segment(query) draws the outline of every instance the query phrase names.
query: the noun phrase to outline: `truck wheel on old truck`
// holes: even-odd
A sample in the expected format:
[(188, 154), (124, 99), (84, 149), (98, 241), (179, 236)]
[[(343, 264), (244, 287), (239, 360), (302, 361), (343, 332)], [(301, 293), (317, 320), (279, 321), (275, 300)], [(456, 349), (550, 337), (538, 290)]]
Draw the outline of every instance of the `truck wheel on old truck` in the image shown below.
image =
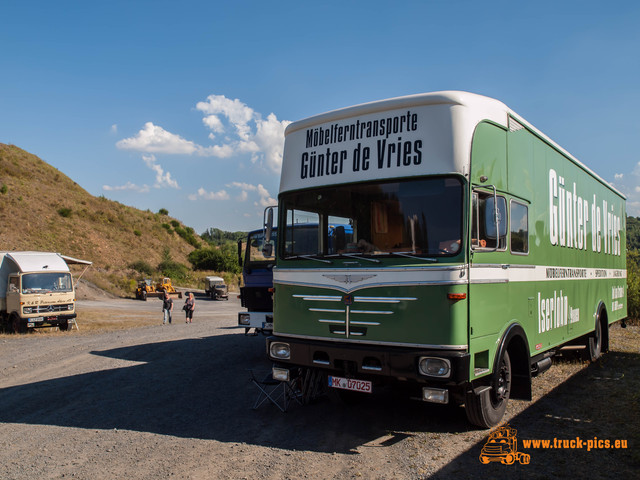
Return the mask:
[(12, 313), (10, 317), (10, 323), (13, 333), (24, 333), (27, 331), (26, 324), (16, 313)]
[(584, 353), (584, 359), (593, 362), (597, 360), (601, 356), (603, 349), (603, 338), (604, 340), (603, 321), (607, 326), (606, 313), (602, 305), (598, 308), (598, 313), (596, 317), (594, 333), (593, 331), (586, 339), (586, 349)]
[(67, 331), (69, 328), (69, 322), (66, 320), (65, 320), (58, 325), (59, 330), (62, 331)]
[(485, 428), (490, 428), (499, 424), (505, 413), (508, 400), (510, 395), (512, 376), (511, 364), (509, 354), (505, 348), (494, 372), (492, 376), (490, 387), (480, 388), (471, 391), (466, 394), (465, 410), (468, 420), (473, 424)]

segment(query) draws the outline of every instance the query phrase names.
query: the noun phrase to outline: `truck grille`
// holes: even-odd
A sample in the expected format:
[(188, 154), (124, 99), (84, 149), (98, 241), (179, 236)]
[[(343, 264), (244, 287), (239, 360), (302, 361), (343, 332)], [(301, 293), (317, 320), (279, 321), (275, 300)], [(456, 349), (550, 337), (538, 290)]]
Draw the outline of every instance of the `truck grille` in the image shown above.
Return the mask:
[[(389, 307), (400, 306), (406, 302), (417, 301), (416, 297), (374, 297), (347, 295), (342, 296), (322, 295), (293, 295), (294, 298), (299, 298), (306, 302), (313, 302), (312, 306), (308, 307), (308, 312), (314, 312), (321, 317), (316, 320), (323, 324), (328, 324), (330, 333), (350, 337), (366, 336), (368, 328), (380, 326), (385, 317), (395, 315), (398, 309)], [(326, 302), (328, 308), (320, 307), (318, 302)], [(371, 305), (377, 304), (378, 308), (365, 308)]]
[(23, 307), (23, 312), (26, 314), (44, 314), (58, 312), (65, 312), (73, 310), (73, 304), (59, 304), (57, 305), (42, 305), (27, 307)]

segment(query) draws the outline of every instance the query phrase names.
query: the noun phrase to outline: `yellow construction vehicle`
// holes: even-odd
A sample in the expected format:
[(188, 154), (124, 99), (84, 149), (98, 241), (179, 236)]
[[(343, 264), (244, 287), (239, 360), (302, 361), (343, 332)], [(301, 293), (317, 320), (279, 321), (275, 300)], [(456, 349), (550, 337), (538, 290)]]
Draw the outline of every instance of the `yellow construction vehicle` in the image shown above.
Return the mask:
[(165, 291), (169, 293), (171, 297), (177, 295), (177, 298), (182, 298), (182, 292), (177, 291), (172, 284), (171, 279), (166, 277), (156, 284), (155, 289), (157, 293), (158, 291), (159, 297), (163, 295)]
[(165, 290), (173, 297), (182, 298), (182, 292), (178, 292), (173, 286), (170, 278), (166, 277), (154, 285), (151, 279), (146, 279), (139, 281), (136, 291), (136, 298), (140, 300), (146, 301), (148, 297), (163, 297)]

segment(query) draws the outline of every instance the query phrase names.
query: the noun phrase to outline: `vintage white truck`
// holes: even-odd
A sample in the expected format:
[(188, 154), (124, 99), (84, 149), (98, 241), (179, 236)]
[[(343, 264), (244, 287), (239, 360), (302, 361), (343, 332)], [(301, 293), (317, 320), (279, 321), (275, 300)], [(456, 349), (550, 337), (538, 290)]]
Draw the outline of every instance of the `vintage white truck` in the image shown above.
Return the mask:
[(68, 330), (70, 321), (76, 318), (75, 306), (76, 298), (74, 285), (68, 264), (82, 264), (88, 267), (92, 263), (65, 256), (58, 253), (29, 251), (17, 252), (6, 252), (0, 252), (0, 325), (3, 330), (21, 334), (33, 328), (58, 326), (60, 330)]

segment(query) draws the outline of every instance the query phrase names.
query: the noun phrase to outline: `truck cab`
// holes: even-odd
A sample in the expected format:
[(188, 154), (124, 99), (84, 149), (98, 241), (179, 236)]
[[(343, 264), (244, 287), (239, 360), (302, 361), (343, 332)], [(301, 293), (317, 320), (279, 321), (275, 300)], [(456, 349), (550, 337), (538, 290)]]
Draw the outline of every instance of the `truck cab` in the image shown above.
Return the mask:
[(242, 267), (243, 287), (240, 288), (240, 294), (241, 306), (248, 310), (244, 312), (238, 312), (238, 326), (244, 327), (246, 335), (254, 328), (254, 334), (262, 333), (271, 334), (273, 327), (273, 276), (272, 269), (275, 264), (275, 248), (277, 237), (277, 230), (272, 230), (270, 240), (266, 241), (266, 232), (261, 229), (249, 232), (245, 249), (244, 261), (242, 257), (242, 242), (239, 242), (239, 262)]
[[(51, 327), (58, 327), (62, 330), (68, 330), (70, 321), (76, 318), (75, 307), (75, 291), (71, 275), (65, 258), (56, 253), (40, 252), (0, 252), (0, 320), (5, 329), (18, 333), (34, 328)], [(67, 257), (71, 263), (91, 264), (89, 262), (79, 261)]]

